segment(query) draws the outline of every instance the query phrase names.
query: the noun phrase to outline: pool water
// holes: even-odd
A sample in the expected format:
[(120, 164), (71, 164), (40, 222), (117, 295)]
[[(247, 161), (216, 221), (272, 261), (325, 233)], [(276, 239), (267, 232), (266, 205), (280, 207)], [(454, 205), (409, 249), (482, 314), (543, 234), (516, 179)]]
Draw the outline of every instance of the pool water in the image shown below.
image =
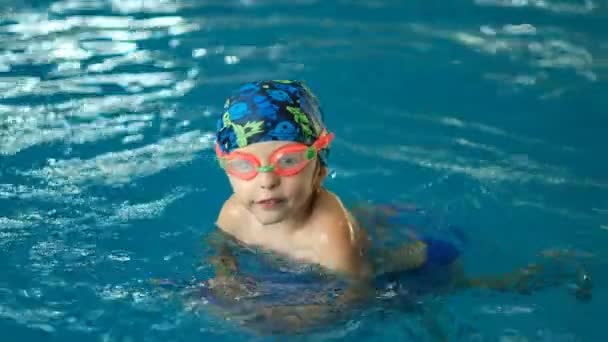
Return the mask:
[[(462, 260), (473, 275), (506, 272), (538, 260), (541, 250), (567, 247), (586, 263), (595, 287), (590, 302), (577, 302), (566, 284), (529, 295), (475, 291), (433, 295), (439, 322), (453, 341), (604, 341), (608, 245), (608, 161), (606, 154), (608, 51), (608, 2), (596, 0), (484, 0), (452, 1), (340, 0), (256, 1), (119, 0), (5, 1), (0, 5), (0, 291), (0, 326), (3, 341), (101, 341), (274, 340), (280, 337), (252, 334), (202, 311), (186, 310), (180, 301), (161, 295), (148, 281), (153, 278), (189, 279), (206, 275), (204, 236), (214, 229), (216, 215), (231, 189), (214, 161), (212, 148), (216, 114), (220, 113), (227, 93), (243, 81), (270, 79), (305, 79), (321, 100), (328, 127), (337, 134), (330, 158), (331, 173), (325, 184), (349, 205), (369, 200), (378, 203), (405, 202), (432, 209), (435, 221), (460, 227), (468, 237)], [(370, 312), (322, 331), (296, 337), (303, 340), (432, 340), (417, 316), (411, 314)]]

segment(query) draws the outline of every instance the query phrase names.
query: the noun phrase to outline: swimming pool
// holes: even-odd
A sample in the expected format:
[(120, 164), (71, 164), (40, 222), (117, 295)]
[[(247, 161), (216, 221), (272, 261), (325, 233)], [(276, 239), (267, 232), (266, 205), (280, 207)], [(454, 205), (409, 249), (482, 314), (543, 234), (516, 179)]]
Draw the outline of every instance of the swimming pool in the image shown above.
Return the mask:
[[(227, 92), (241, 82), (262, 78), (305, 79), (318, 95), (336, 139), (330, 158), (332, 173), (326, 185), (349, 203), (364, 200), (413, 202), (438, 212), (437, 219), (463, 226), (470, 240), (464, 256), (468, 270), (479, 273), (510, 270), (535, 260), (540, 250), (558, 246), (595, 255), (589, 263), (595, 286), (592, 302), (578, 303), (563, 286), (528, 296), (469, 291), (439, 298), (442, 303), (439, 317), (454, 341), (604, 341), (603, 304), (608, 304), (605, 275), (608, 240), (608, 186), (605, 131), (608, 126), (606, 91), (608, 43), (604, 28), (608, 15), (605, 1), (579, 0), (517, 1), (513, 0), (427, 1), (358, 0), (238, 1), (119, 0), (9, 1), (0, 6), (0, 294), (0, 325), (4, 341), (47, 340), (127, 341), (244, 340), (252, 335), (158, 296), (146, 282), (151, 278), (187, 279), (196, 273), (204, 248), (201, 237), (210, 230), (229, 187), (211, 155), (215, 114), (221, 110)], [(381, 319), (373, 314), (300, 339), (426, 340), (428, 336), (415, 317), (396, 314)]]

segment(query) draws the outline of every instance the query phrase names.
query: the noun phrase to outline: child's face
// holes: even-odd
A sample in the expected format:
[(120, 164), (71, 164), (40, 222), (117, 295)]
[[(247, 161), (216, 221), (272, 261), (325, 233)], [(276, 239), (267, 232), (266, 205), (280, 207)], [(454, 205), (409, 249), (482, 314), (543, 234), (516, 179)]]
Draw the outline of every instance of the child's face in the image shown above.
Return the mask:
[[(245, 180), (227, 174), (237, 200), (254, 215), (259, 222), (264, 225), (278, 223), (301, 212), (305, 207), (314, 190), (315, 175), (319, 161), (315, 157), (300, 173), (290, 176), (283, 177), (271, 172), (260, 172), (253, 179)], [(253, 144), (236, 150), (253, 154), (261, 161), (262, 165), (267, 165), (270, 156), (276, 149), (291, 143), (279, 141), (271, 141)]]

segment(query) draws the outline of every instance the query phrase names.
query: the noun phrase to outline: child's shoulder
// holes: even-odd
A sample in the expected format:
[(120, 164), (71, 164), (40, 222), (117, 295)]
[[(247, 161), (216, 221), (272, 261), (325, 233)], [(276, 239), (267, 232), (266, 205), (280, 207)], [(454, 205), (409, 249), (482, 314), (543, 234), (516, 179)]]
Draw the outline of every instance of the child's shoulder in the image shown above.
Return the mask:
[(352, 231), (349, 227), (354, 221), (354, 220), (347, 210), (338, 196), (332, 192), (326, 189), (321, 189), (316, 197), (316, 200), (314, 205), (313, 218), (314, 225), (322, 229), (327, 233), (334, 233), (339, 234), (350, 239)]
[(337, 268), (345, 270), (351, 273), (359, 273), (364, 272), (365, 264), (365, 257), (367, 253), (369, 242), (367, 235), (360, 227), (358, 223), (345, 207), (339, 197), (328, 190), (322, 189), (315, 205), (315, 216), (313, 220), (316, 228), (320, 230), (321, 235), (326, 237), (327, 248), (323, 248), (323, 252), (325, 260), (333, 260)]
[(337, 195), (330, 191), (325, 189), (321, 189), (314, 206), (315, 210), (315, 220), (317, 224), (321, 221), (327, 224), (321, 225), (317, 225), (333, 232), (339, 233), (350, 240), (356, 240), (359, 229), (357, 221), (355, 218), (344, 205), (341, 199)]
[(235, 200), (233, 195), (225, 201), (219, 213), (216, 221), (216, 225), (223, 231), (230, 233), (234, 233), (238, 228), (243, 226), (244, 222), (244, 217), (242, 211)]

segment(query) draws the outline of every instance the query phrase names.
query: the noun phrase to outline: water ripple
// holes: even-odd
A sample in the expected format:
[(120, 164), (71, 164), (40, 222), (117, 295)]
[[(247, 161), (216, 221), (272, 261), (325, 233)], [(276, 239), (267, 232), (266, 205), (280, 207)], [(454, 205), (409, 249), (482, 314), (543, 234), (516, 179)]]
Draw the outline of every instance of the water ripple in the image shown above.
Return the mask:
[(192, 131), (177, 136), (161, 140), (156, 143), (135, 149), (118, 152), (111, 152), (97, 156), (88, 160), (75, 159), (65, 160), (51, 160), (48, 166), (41, 169), (23, 172), (23, 175), (44, 179), (49, 183), (54, 185), (75, 184), (94, 184), (99, 183), (112, 186), (116, 186), (128, 183), (139, 177), (149, 176), (171, 167), (193, 160), (200, 151), (211, 148), (215, 137), (210, 134), (202, 134), (197, 131)]
[[(92, 15), (79, 14), (62, 17), (28, 11), (11, 15), (9, 23), (0, 26), (0, 35), (4, 36), (0, 54), (0, 82), (0, 155), (14, 155), (28, 148), (53, 142), (66, 141), (73, 144), (83, 144), (122, 136), (124, 144), (143, 140), (143, 133), (155, 116), (151, 109), (160, 101), (181, 96), (189, 91), (194, 85), (199, 70), (178, 65), (171, 56), (141, 48), (140, 41), (184, 34), (198, 28), (179, 16), (164, 15), (148, 18), (137, 18), (126, 16)], [(56, 2), (51, 8), (57, 15), (63, 10), (90, 10), (98, 7), (95, 2), (80, 1)]]
[(575, 1), (575, 3), (562, 1), (536, 0), (475, 0), (476, 4), (484, 6), (513, 7), (519, 8), (522, 7), (528, 7), (560, 13), (581, 14), (590, 14), (599, 7), (595, 2), (591, 0)]
[(566, 170), (536, 163), (527, 157), (522, 160), (516, 155), (498, 162), (454, 155), (449, 149), (434, 149), (413, 145), (389, 146), (366, 146), (352, 142), (344, 142), (343, 146), (358, 154), (375, 157), (385, 160), (406, 162), (421, 167), (448, 173), (463, 174), (482, 182), (508, 182), (517, 184), (535, 182), (550, 186), (573, 185), (580, 187), (604, 190), (608, 190), (608, 184), (591, 179), (579, 179), (568, 174)]

